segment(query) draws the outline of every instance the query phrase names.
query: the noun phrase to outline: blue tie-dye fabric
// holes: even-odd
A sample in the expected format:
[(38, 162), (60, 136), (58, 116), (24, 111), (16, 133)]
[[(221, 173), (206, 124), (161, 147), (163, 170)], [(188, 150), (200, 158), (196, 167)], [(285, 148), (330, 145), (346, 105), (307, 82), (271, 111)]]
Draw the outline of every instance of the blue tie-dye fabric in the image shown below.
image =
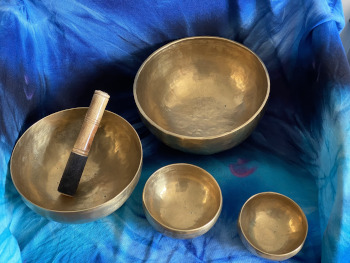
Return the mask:
[[(339, 37), (339, 32), (344, 25), (340, 1), (332, 0), (253, 0), (213, 1), (137, 0), (121, 1), (64, 0), (56, 1), (15, 0), (0, 2), (0, 232), (0, 262), (266, 262), (249, 253), (243, 246), (237, 234), (236, 224), (240, 208), (251, 195), (264, 191), (275, 191), (291, 197), (303, 208), (309, 223), (309, 233), (302, 251), (286, 262), (349, 262), (350, 241), (350, 71)], [(171, 149), (159, 142), (140, 121), (132, 95), (132, 82), (138, 68), (146, 57), (162, 45), (176, 39), (199, 35), (209, 35), (225, 37), (242, 43), (258, 54), (267, 66), (271, 80), (271, 95), (266, 112), (255, 132), (241, 145), (225, 152), (209, 156), (185, 154)], [(94, 222), (80, 225), (67, 225), (46, 220), (33, 212), (23, 203), (10, 178), (9, 161), (15, 142), (30, 125), (46, 115), (67, 108), (87, 106), (95, 89), (102, 89), (112, 95), (107, 109), (123, 116), (134, 126), (141, 138), (144, 151), (144, 164), (140, 180), (132, 195), (121, 208), (109, 216)], [(176, 240), (162, 235), (151, 228), (143, 213), (141, 195), (146, 180), (158, 168), (174, 162), (188, 162), (199, 166), (210, 172), (221, 186), (224, 201), (222, 213), (216, 225), (205, 235), (191, 240)]]

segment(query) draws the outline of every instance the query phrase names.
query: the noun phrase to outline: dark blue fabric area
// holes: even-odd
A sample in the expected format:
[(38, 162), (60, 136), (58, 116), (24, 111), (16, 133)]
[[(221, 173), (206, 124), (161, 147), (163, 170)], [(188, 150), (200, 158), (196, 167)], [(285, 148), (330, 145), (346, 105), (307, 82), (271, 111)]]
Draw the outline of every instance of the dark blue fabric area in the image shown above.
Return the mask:
[[(303, 208), (309, 223), (309, 233), (302, 251), (286, 262), (343, 262), (347, 262), (350, 243), (350, 160), (349, 127), (350, 111), (350, 69), (339, 38), (339, 31), (345, 26), (340, 1), (317, 0), (312, 1), (292, 0), (176, 1), (136, 0), (122, 1), (32, 1), (4, 1), (0, 3), (0, 249), (0, 262), (254, 262), (268, 262), (251, 254), (244, 248), (238, 236), (236, 226), (239, 209), (251, 195), (264, 191), (275, 191), (289, 196)], [(230, 150), (210, 156), (200, 156), (181, 153), (162, 144), (142, 124), (133, 99), (132, 88), (134, 77), (140, 65), (156, 49), (175, 39), (199, 35), (220, 36), (240, 42), (255, 52), (267, 66), (271, 81), (271, 93), (266, 112), (256, 130), (244, 143)], [(132, 195), (122, 207), (108, 217), (84, 225), (66, 225), (46, 220), (33, 212), (24, 204), (12, 183), (9, 168), (9, 161), (15, 142), (32, 123), (51, 113), (73, 107), (88, 106), (94, 89), (101, 89), (112, 95), (107, 109), (121, 115), (133, 125), (141, 138), (144, 154), (144, 164), (140, 180)], [(192, 163), (205, 169), (215, 177), (221, 188), (224, 200), (222, 214), (213, 228), (203, 236), (190, 240), (176, 240), (159, 234), (148, 223), (143, 212), (141, 195), (145, 182), (152, 173), (162, 166), (177, 162)]]

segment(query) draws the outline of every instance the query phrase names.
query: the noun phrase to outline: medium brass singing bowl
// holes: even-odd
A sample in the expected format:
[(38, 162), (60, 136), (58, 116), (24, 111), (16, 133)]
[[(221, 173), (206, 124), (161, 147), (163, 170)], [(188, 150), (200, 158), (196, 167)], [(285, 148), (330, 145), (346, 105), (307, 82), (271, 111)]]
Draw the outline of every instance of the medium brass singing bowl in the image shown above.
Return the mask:
[(227, 39), (216, 37), (191, 37), (172, 42), (162, 47), (149, 56), (140, 68), (135, 78), (133, 91), (136, 104), (144, 123), (152, 133), (169, 146), (187, 152), (202, 154), (211, 154), (231, 148), (246, 139), (253, 131), (263, 113), (270, 91), (269, 75), (262, 61), (251, 50), (240, 44)]
[(188, 164), (172, 164), (159, 169), (149, 178), (145, 185), (143, 193), (143, 205), (146, 217), (152, 226), (158, 231), (166, 235), (174, 238), (185, 239), (193, 238), (204, 234), (215, 224), (220, 214), (222, 206), (222, 196), (220, 188), (215, 179), (207, 172), (201, 168)]
[(241, 210), (238, 221), (238, 226), (240, 237), (243, 243), (249, 251), (258, 256), (272, 260), (285, 260), (297, 254), (301, 249), (307, 236), (308, 229), (308, 225), (306, 217), (302, 210), (292, 199), (280, 194), (272, 192), (264, 192), (253, 196), (246, 201)]
[(142, 162), (142, 151), (140, 139), (131, 125), (121, 117), (109, 111), (105, 111), (91, 148), (90, 153), (76, 194), (73, 198), (61, 194), (56, 190), (85, 116), (88, 108), (75, 108), (55, 113), (44, 118), (32, 125), (19, 139), (13, 151), (10, 166), (13, 183), (27, 205), (37, 213), (51, 220), (66, 223), (85, 223), (108, 215), (115, 211), (125, 202), (132, 192), (140, 177)]

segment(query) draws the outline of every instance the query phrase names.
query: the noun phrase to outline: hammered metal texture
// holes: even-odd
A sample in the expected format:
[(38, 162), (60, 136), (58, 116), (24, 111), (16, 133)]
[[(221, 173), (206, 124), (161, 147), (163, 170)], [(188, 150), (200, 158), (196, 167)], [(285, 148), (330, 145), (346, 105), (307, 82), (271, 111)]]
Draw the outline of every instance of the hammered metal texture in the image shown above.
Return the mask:
[(222, 197), (220, 187), (212, 176), (204, 170), (196, 166), (188, 164), (173, 164), (164, 167), (156, 171), (147, 181), (143, 192), (143, 204), (147, 218), (153, 227), (160, 232), (172, 237), (179, 238), (192, 238), (203, 234), (209, 230), (215, 223), (220, 214), (222, 205)]
[(253, 196), (246, 202), (242, 208), (239, 216), (238, 227), (240, 232), (240, 236), (243, 242), (250, 251), (259, 256), (274, 260), (284, 260), (290, 258), (300, 251), (305, 241), (308, 230), (307, 220), (301, 208), (291, 199), (281, 194), (270, 192), (265, 192)]
[(159, 49), (148, 58), (139, 69), (134, 82), (134, 97), (143, 120), (150, 130), (165, 143), (174, 148), (189, 152), (204, 154), (210, 154), (231, 148), (244, 140), (254, 129), (266, 104), (269, 93), (269, 77), (266, 69), (261, 60), (251, 51), (242, 45), (226, 39), (214, 37), (193, 37), (179, 40), (171, 43)]
[(72, 197), (64, 196), (56, 190), (73, 146), (85, 116), (87, 108), (76, 108), (55, 113), (44, 118), (33, 125), (24, 133), (15, 146), (11, 159), (11, 174), (14, 185), (22, 196), (27, 205), (40, 214), (52, 220), (69, 223), (81, 223), (94, 220), (112, 213), (122, 205), (130, 195), (139, 180), (142, 163), (142, 152), (141, 143), (136, 132), (128, 122), (116, 114), (106, 111), (105, 112), (93, 143), (76, 195)]

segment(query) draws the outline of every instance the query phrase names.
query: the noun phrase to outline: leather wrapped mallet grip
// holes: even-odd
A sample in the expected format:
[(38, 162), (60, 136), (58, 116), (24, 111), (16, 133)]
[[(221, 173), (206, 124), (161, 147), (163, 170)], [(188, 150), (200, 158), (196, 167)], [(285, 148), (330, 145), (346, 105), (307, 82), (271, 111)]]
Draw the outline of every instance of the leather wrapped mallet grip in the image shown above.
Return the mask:
[(88, 156), (93, 140), (98, 128), (110, 96), (106, 93), (102, 91), (96, 90), (94, 94), (88, 110), (83, 123), (80, 131), (73, 148), (72, 152), (82, 156)]

